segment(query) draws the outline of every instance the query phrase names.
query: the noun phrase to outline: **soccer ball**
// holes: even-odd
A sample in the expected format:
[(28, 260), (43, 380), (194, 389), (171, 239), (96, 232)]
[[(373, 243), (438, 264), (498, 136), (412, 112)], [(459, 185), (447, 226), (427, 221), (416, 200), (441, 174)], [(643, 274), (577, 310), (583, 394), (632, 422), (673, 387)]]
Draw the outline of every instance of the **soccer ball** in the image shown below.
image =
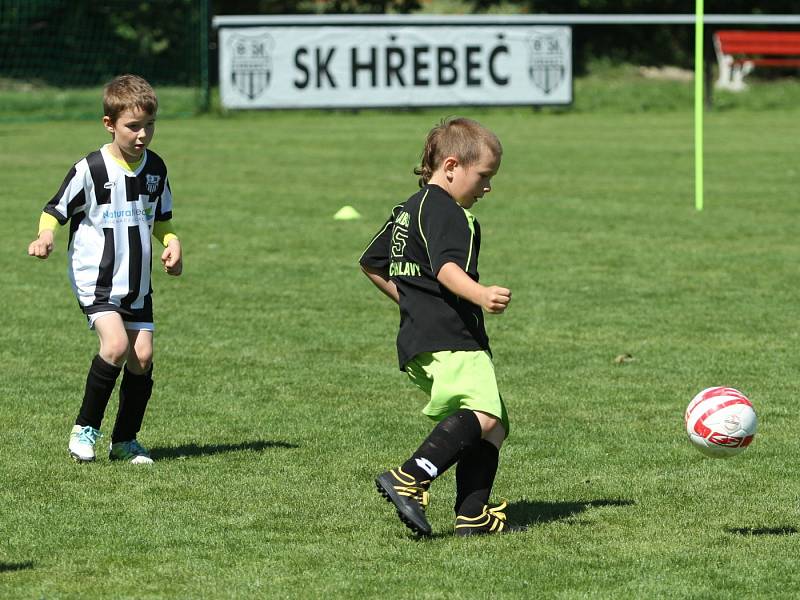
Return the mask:
[(740, 453), (751, 443), (755, 435), (757, 426), (757, 418), (752, 404), (746, 396), (737, 390), (729, 387), (712, 387), (703, 390), (692, 399), (685, 412), (685, 423), (686, 431), (692, 444), (703, 454), (717, 458), (726, 458)]

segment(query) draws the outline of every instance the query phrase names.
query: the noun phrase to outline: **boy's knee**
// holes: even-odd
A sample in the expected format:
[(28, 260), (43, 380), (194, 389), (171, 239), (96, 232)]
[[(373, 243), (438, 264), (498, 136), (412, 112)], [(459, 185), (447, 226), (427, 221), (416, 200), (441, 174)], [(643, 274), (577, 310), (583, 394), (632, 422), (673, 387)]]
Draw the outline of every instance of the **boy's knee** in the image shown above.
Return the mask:
[(497, 423), (493, 429), (483, 435), (483, 439), (488, 442), (489, 442), (499, 449), (502, 445), (507, 435), (505, 428), (501, 422), (497, 419)]
[(126, 363), (128, 370), (135, 374), (140, 375), (147, 373), (152, 365), (152, 357), (145, 358), (141, 356), (134, 357), (129, 357), (127, 363)]
[(481, 438), (500, 448), (506, 436), (506, 431), (501, 420), (493, 415), (486, 413), (474, 411), (480, 423), (482, 433)]
[(104, 340), (101, 346), (100, 355), (107, 362), (117, 365), (121, 365), (125, 361), (129, 348), (128, 339), (123, 337)]
[(131, 348), (127, 359), (127, 368), (135, 374), (144, 374), (149, 370), (152, 364), (153, 353), (152, 346), (140, 345)]
[(127, 358), (127, 366), (128, 370), (135, 374), (143, 374), (148, 372), (151, 367), (153, 358), (153, 349), (152, 334), (144, 331), (128, 331), (129, 347)]
[(500, 424), (500, 420), (496, 417), (487, 413), (476, 411), (475, 410), (475, 414), (480, 424), (482, 433), (482, 437), (486, 437), (488, 433), (496, 428)]

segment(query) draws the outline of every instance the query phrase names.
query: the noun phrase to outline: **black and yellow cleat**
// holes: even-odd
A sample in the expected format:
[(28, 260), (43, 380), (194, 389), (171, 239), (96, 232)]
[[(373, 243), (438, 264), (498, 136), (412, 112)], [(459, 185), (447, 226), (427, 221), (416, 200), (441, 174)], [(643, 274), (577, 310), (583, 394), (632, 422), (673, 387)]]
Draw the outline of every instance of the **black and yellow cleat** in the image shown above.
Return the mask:
[(385, 472), (377, 477), (375, 481), (378, 492), (396, 507), (398, 516), (403, 523), (411, 530), (418, 535), (425, 536), (431, 535), (431, 527), (426, 518), (425, 509), (428, 503), (428, 496), (427, 485), (429, 481), (419, 482), (398, 468)]
[(478, 516), (470, 517), (458, 515), (456, 519), (455, 531), (455, 535), (464, 536), (515, 532), (527, 530), (525, 527), (515, 526), (508, 525), (506, 514), (502, 511), (507, 507), (507, 502), (503, 501), (500, 505), (492, 507), (488, 506), (484, 506), (483, 511)]

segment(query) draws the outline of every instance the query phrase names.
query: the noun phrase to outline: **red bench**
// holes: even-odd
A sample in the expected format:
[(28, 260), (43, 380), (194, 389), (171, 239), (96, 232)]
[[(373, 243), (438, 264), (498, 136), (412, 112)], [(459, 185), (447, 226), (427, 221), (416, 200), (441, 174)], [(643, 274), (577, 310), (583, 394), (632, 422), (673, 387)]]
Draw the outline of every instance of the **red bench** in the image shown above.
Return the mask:
[(756, 66), (788, 68), (800, 68), (800, 32), (753, 31), (741, 30), (723, 30), (715, 32), (713, 39), (719, 66), (719, 77), (716, 87), (736, 91), (745, 89), (744, 76), (751, 72)]

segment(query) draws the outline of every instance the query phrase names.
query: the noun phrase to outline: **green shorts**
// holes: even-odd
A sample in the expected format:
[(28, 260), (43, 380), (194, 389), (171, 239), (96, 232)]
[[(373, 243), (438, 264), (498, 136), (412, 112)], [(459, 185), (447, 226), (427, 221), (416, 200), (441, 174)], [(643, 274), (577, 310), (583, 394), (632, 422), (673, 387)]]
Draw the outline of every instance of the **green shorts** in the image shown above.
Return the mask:
[(434, 420), (439, 421), (463, 408), (486, 413), (500, 419), (508, 436), (510, 430), (507, 410), (498, 389), (492, 359), (486, 351), (439, 351), (419, 353), (405, 365), (406, 372), (412, 383), (430, 396), (430, 400), (421, 412)]

